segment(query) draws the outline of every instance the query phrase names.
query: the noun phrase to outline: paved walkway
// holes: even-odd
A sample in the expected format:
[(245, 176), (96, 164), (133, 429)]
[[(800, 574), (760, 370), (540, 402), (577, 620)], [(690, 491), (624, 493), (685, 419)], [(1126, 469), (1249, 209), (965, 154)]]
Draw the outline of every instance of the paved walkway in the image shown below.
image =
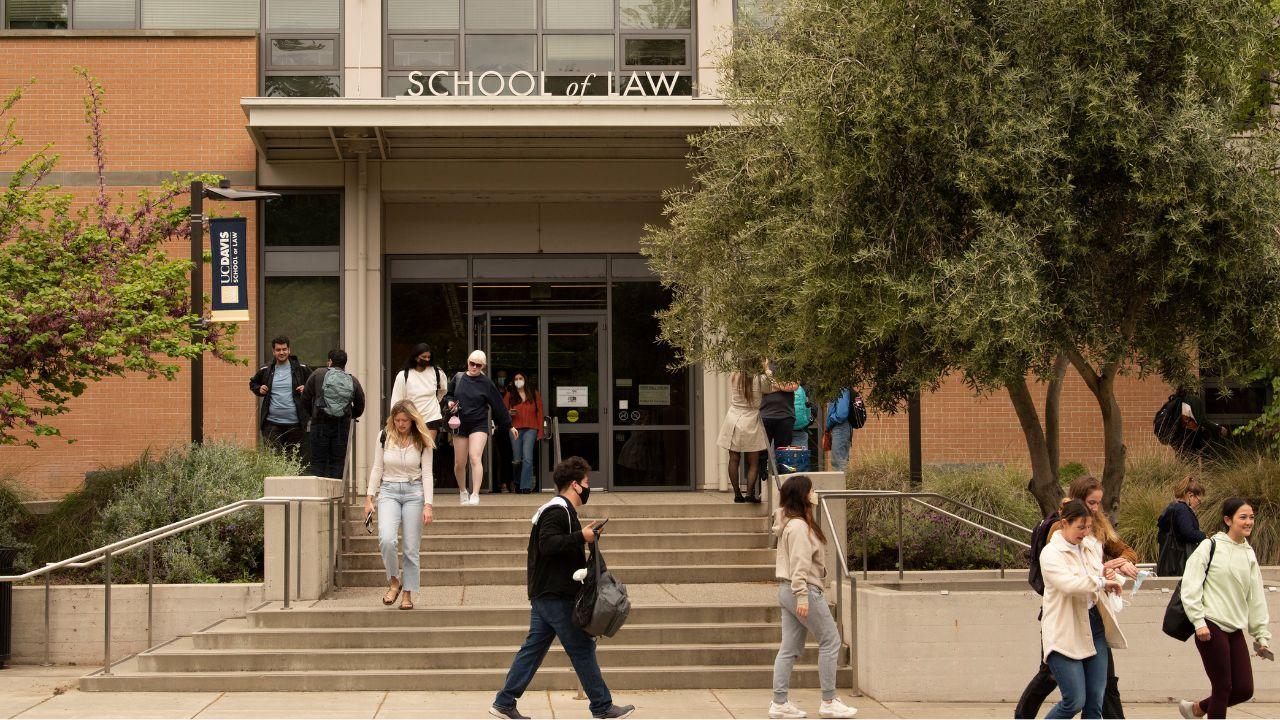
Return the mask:
[[(485, 718), (493, 693), (457, 692), (227, 693), (84, 693), (74, 689), (76, 678), (86, 670), (82, 668), (18, 666), (0, 671), (0, 718), (266, 718), (284, 720), (303, 718)], [(637, 718), (763, 718), (770, 698), (768, 690), (693, 690), (619, 693), (615, 700), (638, 705)], [(879, 703), (867, 697), (845, 698), (859, 710), (858, 718), (1011, 718), (1011, 704)], [(576, 700), (572, 692), (542, 692), (528, 693), (519, 706), (524, 713), (540, 720), (589, 717), (585, 701)], [(1179, 718), (1176, 705), (1126, 705), (1128, 718)], [(1280, 718), (1280, 704), (1249, 703), (1230, 712), (1235, 718)], [(793, 700), (817, 718), (818, 690), (795, 690)]]

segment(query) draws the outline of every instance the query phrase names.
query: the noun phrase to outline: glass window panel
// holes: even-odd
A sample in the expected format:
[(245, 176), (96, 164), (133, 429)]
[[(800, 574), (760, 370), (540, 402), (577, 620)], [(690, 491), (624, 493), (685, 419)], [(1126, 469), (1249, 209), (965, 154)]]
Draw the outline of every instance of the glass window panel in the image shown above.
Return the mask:
[(76, 0), (74, 11), (74, 23), (77, 28), (134, 28), (137, 24), (136, 4), (135, 0)]
[[(613, 447), (614, 467), (613, 482), (615, 488), (664, 487), (690, 487), (692, 475), (689, 456), (690, 430), (631, 430), (618, 427), (615, 419), (615, 431), (613, 435)], [(638, 416), (637, 425), (646, 422), (646, 412), (642, 410), (627, 411), (628, 416)], [(625, 411), (618, 410), (619, 416)]]
[(208, 29), (237, 28), (258, 29), (260, 25), (260, 0), (220, 0), (216, 3), (194, 3), (189, 0), (142, 0), (142, 27), (162, 29)]
[(687, 29), (691, 27), (691, 11), (690, 0), (619, 0), (620, 23), (623, 28), (646, 29)]
[(315, 367), (324, 366), (329, 350), (340, 346), (340, 279), (336, 277), (269, 277), (265, 278), (263, 308), (265, 338), (283, 335), (290, 337), (291, 348), (303, 362)]
[(388, 16), (387, 25), (390, 30), (416, 30), (459, 29), (459, 0), (388, 0)]
[(268, 29), (338, 29), (340, 25), (339, 16), (339, 0), (267, 0)]
[(341, 229), (341, 195), (336, 193), (290, 193), (264, 201), (264, 243), (266, 247), (335, 246), (340, 245)]
[[(492, 70), (507, 75), (520, 70), (532, 72), (537, 71), (536, 56), (536, 36), (514, 35), (468, 35), (466, 39), (466, 69), (477, 72), (476, 80), (479, 81), (478, 73)], [(472, 86), (473, 94), (479, 95), (479, 88)], [(497, 83), (490, 81), (490, 87)]]
[(446, 69), (451, 70), (457, 68), (457, 39), (421, 39), (392, 37), (392, 66), (425, 71)]
[(265, 79), (265, 97), (337, 97), (341, 95), (339, 77), (335, 75), (268, 75)]
[(6, 27), (14, 29), (64, 29), (68, 27), (68, 3), (64, 0), (5, 0)]
[(536, 29), (536, 0), (466, 0), (465, 6), (466, 18), (466, 25), (469, 30), (500, 29)]
[[(586, 76), (546, 76), (545, 87), (547, 95), (600, 96), (607, 95), (609, 87), (607, 80), (599, 77), (593, 78), (588, 81)], [(582, 82), (588, 82), (585, 94), (582, 89)]]
[(656, 282), (620, 282), (612, 285), (612, 313), (613, 393), (616, 411), (624, 400), (627, 404), (628, 416), (624, 422), (615, 414), (615, 425), (689, 425), (690, 372), (686, 370), (674, 371), (670, 369), (678, 360), (672, 347), (656, 339), (660, 335), (656, 313), (668, 307), (671, 301), (671, 293)]
[(544, 35), (544, 67), (547, 73), (588, 73), (595, 72), (604, 73), (614, 69), (615, 55), (614, 36), (578, 35)]
[(332, 39), (308, 38), (272, 38), (270, 42), (270, 55), (269, 64), (278, 67), (331, 67), (337, 65), (336, 41)]
[(624, 38), (624, 66), (670, 66), (679, 67), (688, 65), (686, 54), (687, 39), (659, 38)]
[[(416, 90), (417, 86), (412, 83), (407, 75), (394, 75), (387, 78), (387, 97), (410, 96), (410, 90)], [(438, 94), (452, 95), (454, 87), (453, 77), (436, 77), (432, 83)], [(414, 97), (434, 97), (427, 88), (430, 75), (425, 75), (418, 80), (422, 87), (421, 94)]]
[(612, 30), (614, 26), (614, 0), (545, 0), (545, 28), (551, 30), (579, 30), (602, 29)]

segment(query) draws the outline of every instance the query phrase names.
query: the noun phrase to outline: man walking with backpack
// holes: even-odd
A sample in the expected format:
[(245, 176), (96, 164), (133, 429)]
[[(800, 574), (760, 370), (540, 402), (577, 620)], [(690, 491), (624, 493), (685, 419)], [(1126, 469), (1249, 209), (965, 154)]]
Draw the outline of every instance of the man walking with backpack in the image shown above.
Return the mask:
[(321, 477), (342, 479), (351, 421), (362, 416), (365, 404), (364, 391), (356, 378), (345, 371), (347, 353), (340, 348), (328, 352), (328, 367), (315, 370), (307, 380), (300, 398), (304, 408), (312, 419), (310, 439), (311, 445), (311, 457), (310, 474)]
[(573, 577), (575, 573), (586, 568), (585, 547), (596, 540), (596, 520), (583, 527), (578, 519), (577, 508), (587, 503), (590, 494), (589, 463), (576, 455), (558, 463), (552, 474), (559, 494), (540, 508), (532, 517), (532, 527), (528, 542), (527, 589), (531, 605), (530, 631), (514, 659), (504, 685), (489, 710), (491, 716), (511, 720), (528, 720), (517, 710), (517, 702), (535, 675), (553, 641), (558, 638), (567, 653), (583, 689), (590, 701), (589, 709), (594, 718), (626, 718), (634, 712), (634, 706), (615, 706), (602, 676), (596, 656), (596, 641), (572, 621), (574, 601), (580, 585)]

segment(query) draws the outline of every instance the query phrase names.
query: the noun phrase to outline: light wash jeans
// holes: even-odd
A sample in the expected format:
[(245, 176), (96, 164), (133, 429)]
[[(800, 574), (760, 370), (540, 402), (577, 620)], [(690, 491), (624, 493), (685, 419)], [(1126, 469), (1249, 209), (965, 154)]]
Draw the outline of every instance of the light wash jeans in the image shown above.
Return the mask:
[[(394, 577), (399, 577), (404, 591), (417, 592), (420, 586), (420, 563), (419, 556), (423, 525), (424, 493), (420, 482), (385, 482), (380, 486), (378, 498), (378, 526), (379, 544), (388, 582)], [(403, 541), (400, 546), (403, 563), (403, 573), (398, 573), (397, 539), (403, 526)]]
[(848, 421), (829, 427), (832, 437), (831, 450), (832, 464), (833, 470), (844, 471), (847, 465), (851, 448), (852, 430), (852, 425)]
[(523, 490), (532, 490), (533, 483), (534, 448), (537, 440), (538, 430), (533, 428), (518, 428), (518, 433), (512, 440), (513, 459), (521, 461), (519, 488)]
[(809, 585), (809, 617), (802, 619), (796, 613), (796, 599), (789, 582), (779, 582), (779, 601), (782, 608), (781, 618), (782, 640), (780, 649), (775, 661), (773, 679), (774, 702), (782, 704), (788, 701), (790, 677), (796, 660), (804, 650), (806, 637), (809, 631), (814, 634), (819, 644), (819, 676), (823, 701), (830, 700), (836, 697), (837, 664), (841, 645), (840, 635), (822, 589), (813, 585)]

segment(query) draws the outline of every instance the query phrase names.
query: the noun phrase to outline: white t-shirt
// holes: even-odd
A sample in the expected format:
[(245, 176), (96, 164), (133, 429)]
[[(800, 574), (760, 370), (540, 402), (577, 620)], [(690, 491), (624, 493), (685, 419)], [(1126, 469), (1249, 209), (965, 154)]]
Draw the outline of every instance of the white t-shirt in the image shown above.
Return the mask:
[(392, 407), (401, 400), (410, 400), (426, 422), (443, 419), (439, 402), (447, 389), (447, 375), (441, 370), (429, 365), (424, 372), (412, 368), (407, 372), (401, 371), (396, 374), (390, 401)]

